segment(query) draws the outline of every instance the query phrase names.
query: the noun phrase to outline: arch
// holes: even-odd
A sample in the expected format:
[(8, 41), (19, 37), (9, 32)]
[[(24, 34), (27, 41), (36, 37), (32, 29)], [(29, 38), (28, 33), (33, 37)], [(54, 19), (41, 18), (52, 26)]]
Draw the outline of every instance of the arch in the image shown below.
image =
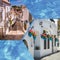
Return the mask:
[(26, 40), (24, 39), (23, 41), (27, 48), (28, 50), (28, 44)]

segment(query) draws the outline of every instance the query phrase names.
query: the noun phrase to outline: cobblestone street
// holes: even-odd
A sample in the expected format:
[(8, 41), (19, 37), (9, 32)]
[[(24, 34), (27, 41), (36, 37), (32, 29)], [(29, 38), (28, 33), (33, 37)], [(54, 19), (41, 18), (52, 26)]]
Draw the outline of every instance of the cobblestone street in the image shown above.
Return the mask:
[(39, 58), (35, 60), (60, 60), (60, 52), (57, 53), (55, 53), (53, 54), (40, 59)]

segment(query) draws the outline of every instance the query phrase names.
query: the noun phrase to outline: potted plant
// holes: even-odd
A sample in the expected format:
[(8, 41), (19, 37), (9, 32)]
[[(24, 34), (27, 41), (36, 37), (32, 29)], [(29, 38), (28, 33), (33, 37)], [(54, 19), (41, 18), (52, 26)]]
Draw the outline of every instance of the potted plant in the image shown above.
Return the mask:
[(47, 35), (45, 30), (43, 30), (43, 34), (41, 34), (41, 38), (45, 40), (46, 40)]
[(36, 32), (33, 32), (33, 39), (35, 40), (37, 35)]
[(31, 38), (32, 34), (32, 31), (33, 33), (32, 28), (31, 30), (29, 30), (28, 34)]
[(55, 38), (56, 42), (60, 41), (58, 39), (58, 38)]

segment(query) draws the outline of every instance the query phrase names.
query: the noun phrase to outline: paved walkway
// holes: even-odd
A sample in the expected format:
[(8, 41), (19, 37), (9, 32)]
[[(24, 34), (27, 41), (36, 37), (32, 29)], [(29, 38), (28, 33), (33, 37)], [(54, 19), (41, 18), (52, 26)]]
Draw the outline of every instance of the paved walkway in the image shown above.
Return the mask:
[[(49, 56), (43, 58), (40, 60), (60, 60), (60, 52), (53, 54)], [(37, 58), (37, 60), (38, 60), (38, 59)]]

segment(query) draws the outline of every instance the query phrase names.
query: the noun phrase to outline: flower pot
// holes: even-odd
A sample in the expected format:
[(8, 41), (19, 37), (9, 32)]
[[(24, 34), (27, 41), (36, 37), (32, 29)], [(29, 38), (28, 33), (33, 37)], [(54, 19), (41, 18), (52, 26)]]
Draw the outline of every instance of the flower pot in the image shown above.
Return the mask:
[(33, 36), (33, 39), (36, 40), (36, 36)]
[(49, 37), (49, 40), (52, 41), (54, 39), (51, 37)]
[(46, 40), (46, 37), (42, 36), (40, 37), (44, 40)]
[(28, 36), (31, 37), (33, 35), (29, 32), (28, 31)]

